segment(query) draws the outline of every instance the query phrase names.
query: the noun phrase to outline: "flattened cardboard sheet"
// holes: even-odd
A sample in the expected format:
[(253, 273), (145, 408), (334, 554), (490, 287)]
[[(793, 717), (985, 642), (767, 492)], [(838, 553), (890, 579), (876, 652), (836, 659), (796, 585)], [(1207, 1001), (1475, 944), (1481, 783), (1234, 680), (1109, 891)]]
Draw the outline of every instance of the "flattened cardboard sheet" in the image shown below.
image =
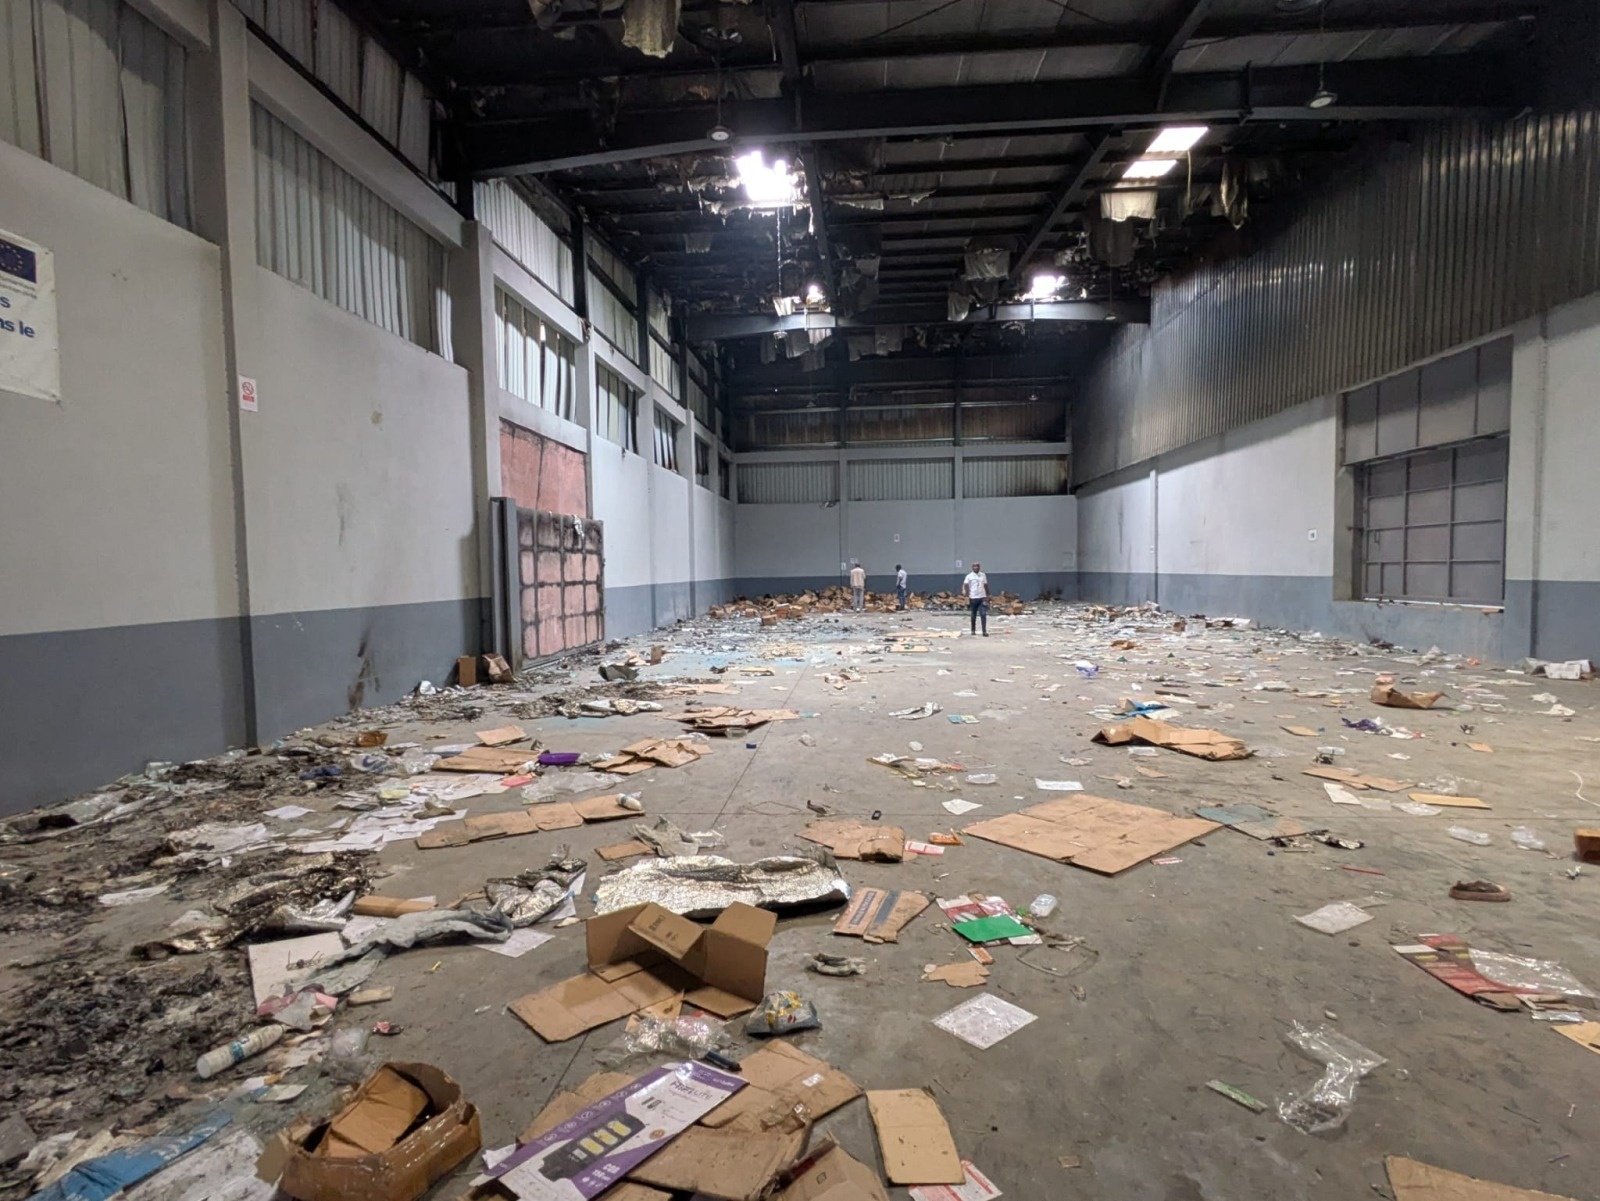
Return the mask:
[(1111, 876), (1219, 828), (1217, 822), (1171, 814), (1162, 810), (1077, 793), (966, 827), (965, 832), (986, 840)]
[(960, 1184), (965, 1178), (958, 1152), (948, 1125), (935, 1099), (924, 1090), (874, 1090), (867, 1093), (870, 1114), (876, 1130), (888, 1181), (898, 1185), (935, 1184)]

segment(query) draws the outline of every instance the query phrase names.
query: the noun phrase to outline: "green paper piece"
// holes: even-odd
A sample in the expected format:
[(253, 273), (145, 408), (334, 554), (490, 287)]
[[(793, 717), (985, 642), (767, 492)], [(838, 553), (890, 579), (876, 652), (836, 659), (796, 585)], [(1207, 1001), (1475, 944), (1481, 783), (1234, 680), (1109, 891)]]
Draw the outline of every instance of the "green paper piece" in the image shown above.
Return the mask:
[(1267, 1107), (1265, 1103), (1236, 1087), (1218, 1080), (1207, 1081), (1206, 1087), (1257, 1113), (1264, 1112)]
[(1030, 935), (1034, 932), (1014, 917), (1003, 914), (975, 919), (953, 924), (952, 929), (970, 942), (981, 943)]

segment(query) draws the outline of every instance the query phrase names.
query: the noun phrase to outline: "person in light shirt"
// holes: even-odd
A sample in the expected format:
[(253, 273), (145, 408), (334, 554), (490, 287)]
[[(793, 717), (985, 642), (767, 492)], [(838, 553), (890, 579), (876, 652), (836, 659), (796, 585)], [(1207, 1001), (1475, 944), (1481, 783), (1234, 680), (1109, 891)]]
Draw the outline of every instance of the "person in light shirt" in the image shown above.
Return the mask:
[(907, 607), (908, 589), (908, 577), (903, 565), (896, 564), (896, 573), (897, 611), (905, 611)]
[(973, 635), (977, 635), (980, 619), (982, 623), (982, 635), (987, 638), (988, 588), (987, 576), (982, 571), (980, 563), (974, 562), (962, 585), (964, 594), (968, 600)]
[(864, 569), (858, 561), (850, 570), (850, 584), (852, 592), (852, 607), (855, 612), (864, 612), (864, 605), (866, 574)]

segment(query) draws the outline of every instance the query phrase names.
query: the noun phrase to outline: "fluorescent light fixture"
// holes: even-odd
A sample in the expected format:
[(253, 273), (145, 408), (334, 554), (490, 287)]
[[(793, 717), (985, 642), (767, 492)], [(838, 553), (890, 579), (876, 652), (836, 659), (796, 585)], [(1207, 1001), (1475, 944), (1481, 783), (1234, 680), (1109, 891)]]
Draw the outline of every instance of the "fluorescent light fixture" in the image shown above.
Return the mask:
[(780, 159), (768, 167), (763, 152), (756, 150), (740, 156), (736, 160), (739, 181), (752, 205), (757, 208), (770, 209), (790, 207), (797, 201), (798, 183), (786, 160)]
[(1066, 285), (1066, 277), (1057, 274), (1041, 273), (1033, 276), (1029, 290), (1023, 296), (1023, 300), (1038, 301), (1053, 299)]
[(1144, 158), (1129, 163), (1123, 174), (1123, 179), (1152, 179), (1164, 176), (1178, 165), (1178, 161), (1174, 159), (1150, 159)]
[(825, 295), (819, 284), (812, 282), (807, 289), (805, 297), (806, 303), (813, 305), (820, 305), (825, 299)]
[(1174, 126), (1161, 129), (1145, 153), (1149, 156), (1179, 154), (1189, 151), (1208, 131), (1208, 127), (1203, 125), (1194, 126)]

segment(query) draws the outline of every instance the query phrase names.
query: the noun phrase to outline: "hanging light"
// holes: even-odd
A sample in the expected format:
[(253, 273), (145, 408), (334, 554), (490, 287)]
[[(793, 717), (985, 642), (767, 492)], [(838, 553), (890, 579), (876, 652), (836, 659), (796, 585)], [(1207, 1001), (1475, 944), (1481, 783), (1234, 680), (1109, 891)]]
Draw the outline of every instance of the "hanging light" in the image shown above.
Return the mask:
[[(1337, 102), (1337, 94), (1325, 87), (1325, 70), (1326, 54), (1324, 49), (1318, 64), (1318, 80), (1317, 89), (1307, 101), (1307, 107), (1314, 110), (1324, 109)], [(1325, 30), (1325, 8), (1320, 8), (1319, 13), (1319, 41)]]

